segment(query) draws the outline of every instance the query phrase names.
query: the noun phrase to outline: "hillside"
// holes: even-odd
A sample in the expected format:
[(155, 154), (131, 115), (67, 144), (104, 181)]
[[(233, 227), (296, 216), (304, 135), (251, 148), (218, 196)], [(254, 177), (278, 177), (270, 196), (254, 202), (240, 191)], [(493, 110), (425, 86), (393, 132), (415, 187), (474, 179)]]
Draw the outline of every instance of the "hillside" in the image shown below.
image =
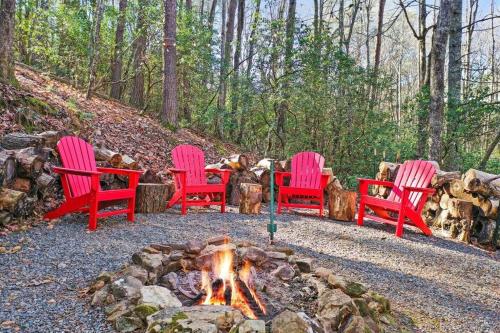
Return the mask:
[(0, 136), (10, 132), (20, 131), (25, 132), (40, 132), (48, 130), (66, 131), (82, 137), (94, 144), (101, 144), (110, 149), (130, 156), (139, 162), (142, 167), (157, 172), (164, 172), (171, 164), (170, 152), (176, 145), (186, 143), (198, 146), (206, 152), (207, 163), (211, 163), (238, 150), (236, 146), (230, 145), (187, 129), (180, 129), (174, 132), (160, 125), (158, 121), (146, 115), (139, 110), (116, 101), (95, 96), (90, 100), (86, 100), (83, 92), (62, 81), (24, 66), (16, 66), (16, 74), (20, 85), (18, 89), (4, 85), (0, 86)]

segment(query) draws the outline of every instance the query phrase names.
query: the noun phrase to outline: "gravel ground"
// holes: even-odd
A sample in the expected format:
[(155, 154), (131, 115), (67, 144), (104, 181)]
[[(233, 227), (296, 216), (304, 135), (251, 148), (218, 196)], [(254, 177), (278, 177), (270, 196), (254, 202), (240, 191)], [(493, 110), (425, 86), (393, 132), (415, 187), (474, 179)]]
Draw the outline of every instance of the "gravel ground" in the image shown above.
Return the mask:
[[(476, 248), (436, 237), (427, 238), (418, 232), (406, 229), (403, 240), (396, 238), (392, 227), (367, 222), (362, 229), (353, 223), (339, 222), (296, 214), (284, 214), (278, 218), (277, 244), (290, 246), (300, 253), (317, 258), (320, 263), (389, 297), (393, 308), (421, 332), (500, 332), (500, 268), (499, 255), (486, 252)], [(198, 212), (191, 210), (186, 217), (181, 217), (176, 210), (164, 214), (152, 215), (139, 215), (136, 224), (129, 224), (121, 218), (110, 218), (101, 222), (97, 231), (92, 233), (86, 232), (86, 217), (75, 215), (64, 218), (51, 229), (45, 223), (26, 232), (16, 233), (0, 239), (1, 245), (22, 245), (22, 250), (17, 253), (0, 255), (0, 332), (18, 331), (25, 332), (112, 332), (101, 311), (90, 307), (88, 298), (79, 298), (78, 290), (84, 288), (103, 270), (114, 271), (127, 262), (133, 252), (153, 242), (180, 242), (194, 238), (205, 238), (227, 232), (235, 239), (250, 239), (262, 245), (267, 242), (266, 225), (268, 216), (250, 217), (233, 213), (221, 214), (211, 211)]]

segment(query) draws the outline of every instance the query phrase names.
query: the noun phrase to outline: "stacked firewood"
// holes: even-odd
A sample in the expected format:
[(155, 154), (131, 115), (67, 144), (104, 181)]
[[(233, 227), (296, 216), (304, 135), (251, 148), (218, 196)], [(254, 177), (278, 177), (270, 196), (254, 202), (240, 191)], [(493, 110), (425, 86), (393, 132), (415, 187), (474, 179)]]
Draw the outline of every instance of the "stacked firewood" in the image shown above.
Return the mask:
[[(441, 231), (445, 236), (469, 243), (473, 242), (485, 246), (500, 246), (499, 242), (495, 241), (497, 224), (500, 199), (500, 176), (473, 169), (468, 170), (465, 174), (455, 171), (449, 172), (440, 170), (436, 162), (437, 172), (430, 184), (436, 191), (434, 195), (429, 198), (424, 207), (422, 215), (427, 224), (437, 230)], [(380, 180), (394, 181), (400, 164), (381, 161), (376, 178)], [(390, 194), (390, 188), (381, 186), (374, 186), (371, 193), (377, 196), (385, 198)]]
[(11, 133), (4, 136), (0, 141), (0, 227), (8, 224), (14, 221), (34, 215), (40, 215), (45, 211), (56, 207), (62, 195), (57, 180), (57, 175), (53, 174), (50, 167), (51, 164), (59, 164), (54, 148), (61, 135), (61, 132), (49, 131), (34, 135), (19, 133)]
[[(48, 131), (39, 134), (11, 133), (4, 136), (0, 139), (0, 227), (22, 220), (28, 217), (41, 217), (46, 212), (56, 208), (63, 199), (62, 187), (58, 174), (53, 173), (52, 167), (61, 165), (55, 148), (60, 138), (68, 133), (53, 131)], [(95, 147), (95, 153), (98, 166), (137, 169), (139, 164), (126, 155), (119, 154), (103, 147)], [(106, 174), (101, 177), (101, 186), (105, 189), (112, 189), (127, 187), (127, 178), (120, 175), (112, 175)]]

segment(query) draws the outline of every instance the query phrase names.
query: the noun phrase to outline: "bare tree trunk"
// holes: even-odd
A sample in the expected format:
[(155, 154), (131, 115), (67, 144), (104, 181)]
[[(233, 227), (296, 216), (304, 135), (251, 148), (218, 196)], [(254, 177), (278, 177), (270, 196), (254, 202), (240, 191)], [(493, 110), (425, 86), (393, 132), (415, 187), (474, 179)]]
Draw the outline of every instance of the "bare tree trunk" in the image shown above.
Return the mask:
[[(256, 8), (254, 13), (249, 40), (248, 61), (246, 71), (246, 83), (251, 86), (251, 75), (253, 64), (254, 51), (256, 39), (256, 35), (258, 24), (260, 17), (260, 10), (261, 0), (256, 0), (255, 3)], [(242, 142), (248, 111), (250, 108), (251, 99), (249, 97), (249, 87), (245, 88), (244, 103), (244, 109), (240, 115), (239, 130), (237, 138), (237, 142), (240, 143)]]
[[(224, 66), (225, 58), (226, 28), (227, 0), (222, 0), (221, 19), (221, 36), (220, 59), (220, 64), (219, 79), (222, 80), (224, 73)], [(215, 116), (215, 132), (218, 137), (222, 138), (224, 134), (223, 129), (223, 116), (221, 110), (225, 103), (225, 96), (223, 96), (222, 86), (222, 82), (220, 80), (218, 90), (217, 108), (218, 112)], [(224, 99), (221, 98), (224, 97)]]
[(358, 14), (361, 2), (360, 0), (354, 0), (353, 4), (351, 20), (350, 20), (348, 33), (344, 43), (345, 44), (345, 48), (346, 54), (349, 54), (350, 47), (350, 43), (352, 38), (352, 35), (354, 30), (354, 26), (356, 22), (357, 14)]
[(449, 38), (448, 53), (448, 94), (447, 127), (448, 150), (445, 164), (449, 170), (456, 170), (458, 167), (458, 153), (459, 148), (457, 135), (458, 123), (458, 114), (461, 101), (462, 65), (462, 57), (461, 53), (462, 41), (462, 0), (451, 0), (451, 12)]
[(242, 35), (244, 24), (245, 4), (245, 0), (238, 0), (238, 19), (236, 39), (236, 43), (234, 55), (233, 66), (233, 76), (231, 92), (231, 116), (232, 126), (231, 131), (233, 135), (237, 129), (237, 114), (238, 110), (239, 94), (238, 90), (239, 86), (239, 70), (241, 53), (242, 43)]
[(374, 69), (374, 75), (376, 79), (377, 77), (380, 65), (381, 52), (383, 28), (384, 13), (385, 9), (385, 4), (386, 0), (380, 0), (379, 2), (378, 21), (377, 27), (376, 46), (375, 50)]
[(8, 83), (17, 83), (15, 76), (14, 51), (13, 47), (15, 28), (15, 11), (16, 0), (1, 0), (0, 9), (0, 81)]
[(178, 126), (177, 86), (176, 71), (176, 0), (164, 0), (165, 17), (164, 28), (164, 68), (163, 91), (163, 104), (161, 116), (161, 121), (166, 124), (175, 128)]
[(437, 24), (434, 32), (431, 51), (432, 55), (431, 59), (430, 106), (429, 124), (430, 130), (430, 146), (429, 159), (441, 163), (442, 151), (442, 135), (443, 123), (445, 79), (445, 64), (447, 40), (449, 32), (451, 0), (441, 0)]
[(130, 104), (142, 109), (144, 106), (144, 65), (146, 49), (147, 38), (146, 11), (149, 4), (149, 0), (139, 1), (139, 4), (137, 18), (137, 28), (136, 26), (137, 36), (133, 43), (134, 56), (133, 63), (133, 70), (134, 76), (130, 98), (129, 100)]
[(117, 21), (117, 25), (115, 37), (115, 46), (111, 68), (111, 87), (110, 96), (116, 99), (120, 99), (121, 95), (121, 91), (122, 85), (121, 80), (122, 76), (123, 48), (124, 30), (125, 28), (126, 18), (127, 0), (120, 0), (119, 5), (119, 15)]
[(97, 64), (99, 60), (100, 33), (101, 27), (101, 23), (104, 10), (104, 4), (103, 0), (97, 0), (95, 5), (94, 18), (95, 19), (92, 39), (91, 44), (91, 51), (89, 67), (89, 79), (86, 97), (88, 99), (92, 98), (91, 97), (96, 77)]
[(426, 80), (427, 74), (427, 65), (426, 36), (428, 30), (426, 24), (427, 15), (426, 0), (420, 0), (419, 5), (419, 33), (418, 37), (419, 47), (419, 90), (421, 95), (420, 97), (419, 108), (417, 116), (418, 120), (417, 129), (418, 127), (417, 140), (417, 157), (420, 158), (427, 156), (428, 140), (428, 111), (427, 113), (428, 106), (424, 97), (427, 93), (428, 85)]
[(293, 61), (292, 57), (293, 53), (293, 48), (296, 14), (296, 0), (289, 0), (287, 21), (286, 22), (286, 31), (284, 67), (284, 76), (282, 88), (282, 101), (279, 106), (277, 111), (278, 111), (276, 123), (276, 129), (279, 142), (281, 149), (281, 155), (285, 156), (285, 137), (286, 115), (289, 110), (289, 94), (290, 78), (293, 68)]
[(371, 11), (372, 7), (371, 0), (367, 0), (366, 5), (366, 36), (365, 45), (367, 68), (370, 68), (371, 64), (370, 45), (370, 33), (371, 15)]
[(213, 25), (215, 17), (216, 8), (217, 4), (217, 0), (213, 0), (211, 5), (208, 20), (208, 28), (210, 32), (213, 28)]
[(468, 96), (470, 92), (469, 89), (472, 73), (471, 66), (471, 61), (472, 39), (475, 28), (475, 24), (474, 23), (476, 20), (478, 8), (478, 0), (470, 0), (470, 5), (468, 19), (468, 23), (466, 31), (467, 31), (467, 44), (465, 58), (465, 74), (464, 95)]
[(227, 87), (227, 78), (232, 58), (231, 53), (234, 36), (234, 27), (236, 10), (237, 4), (237, 0), (229, 0), (229, 4), (228, 8), (227, 17), (223, 57), (221, 59), (220, 86), (218, 104), (218, 109), (220, 121), (218, 125), (218, 135), (222, 138), (224, 134), (222, 120), (224, 117), (226, 107)]
[(478, 169), (483, 170), (485, 169), (488, 161), (491, 155), (495, 149), (498, 149), (498, 147), (500, 140), (500, 130), (499, 130), (496, 135), (495, 137), (488, 147), (478, 167)]
[(344, 31), (344, 23), (345, 13), (344, 4), (344, 0), (339, 0), (339, 20), (338, 24), (339, 38), (339, 43), (341, 50), (344, 50), (345, 45), (344, 44), (345, 40)]

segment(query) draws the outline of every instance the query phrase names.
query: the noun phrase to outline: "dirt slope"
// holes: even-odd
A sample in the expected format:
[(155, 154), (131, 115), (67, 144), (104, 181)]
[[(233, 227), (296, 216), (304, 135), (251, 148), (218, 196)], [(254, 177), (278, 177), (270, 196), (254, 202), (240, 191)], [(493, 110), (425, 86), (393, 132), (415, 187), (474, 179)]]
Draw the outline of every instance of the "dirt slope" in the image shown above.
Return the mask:
[[(84, 92), (76, 89), (68, 84), (23, 66), (18, 66), (16, 70), (17, 78), (20, 84), (20, 89), (16, 89), (6, 86), (0, 87), (0, 99), (5, 102), (0, 104), (0, 136), (6, 133), (16, 131), (39, 132), (47, 130), (66, 130), (82, 137), (94, 144), (102, 144), (108, 148), (130, 156), (138, 161), (143, 168), (147, 168), (157, 172), (164, 172), (166, 168), (171, 166), (170, 152), (177, 144), (188, 143), (198, 146), (205, 151), (207, 163), (212, 163), (229, 154), (238, 152), (238, 148), (206, 136), (201, 135), (186, 129), (181, 129), (175, 132), (163, 127), (155, 120), (145, 115), (141, 115), (139, 110), (105, 98), (95, 97), (86, 101)], [(2, 110), (2, 104), (9, 104), (9, 99), (15, 100), (17, 96), (22, 96), (23, 102)]]

